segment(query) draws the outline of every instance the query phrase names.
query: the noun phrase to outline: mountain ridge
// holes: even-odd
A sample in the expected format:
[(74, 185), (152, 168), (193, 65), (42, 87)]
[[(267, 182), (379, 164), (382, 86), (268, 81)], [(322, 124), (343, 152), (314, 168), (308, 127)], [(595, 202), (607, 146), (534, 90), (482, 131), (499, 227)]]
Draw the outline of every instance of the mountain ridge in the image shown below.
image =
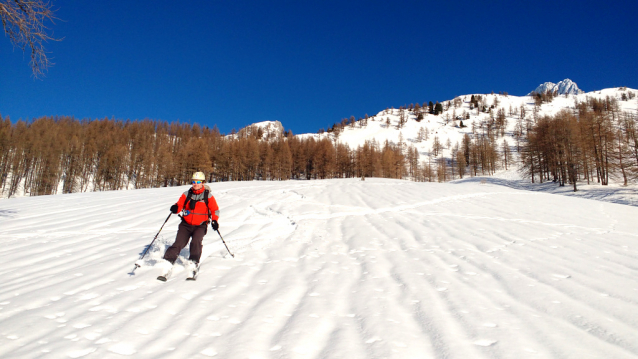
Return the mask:
[[(338, 142), (347, 144), (353, 148), (364, 144), (366, 140), (376, 139), (378, 143), (388, 140), (393, 143), (400, 143), (400, 133), (403, 137), (403, 142), (416, 144), (420, 143), (417, 139), (420, 128), (426, 128), (431, 134), (444, 135), (452, 132), (462, 134), (471, 132), (473, 122), (477, 126), (483, 121), (489, 120), (496, 115), (499, 110), (506, 111), (505, 117), (507, 124), (506, 135), (513, 133), (517, 118), (530, 119), (536, 110), (536, 116), (552, 116), (563, 110), (573, 110), (575, 106), (574, 101), (584, 102), (589, 98), (605, 99), (607, 97), (617, 100), (622, 110), (638, 114), (638, 107), (635, 100), (631, 99), (624, 100), (622, 98), (636, 96), (638, 90), (624, 87), (617, 87), (577, 94), (567, 93), (556, 97), (549, 103), (536, 104), (534, 99), (531, 95), (519, 96), (503, 94), (467, 94), (458, 96), (451, 100), (443, 101), (444, 109), (442, 113), (438, 115), (423, 112), (423, 119), (418, 121), (418, 110), (407, 108), (386, 108), (375, 115), (360, 119), (354, 122), (350, 122), (340, 130), (321, 131), (314, 133), (296, 134), (302, 138), (313, 137), (317, 139), (327, 137)], [(484, 111), (471, 103), (471, 97), (481, 98), (480, 105), (486, 107)], [(419, 151), (423, 154), (427, 151), (425, 147)], [(431, 140), (424, 140), (431, 146)], [(461, 138), (452, 138), (452, 142)]]
[(585, 92), (583, 90), (579, 89), (576, 83), (569, 79), (565, 79), (556, 84), (550, 82), (546, 82), (540, 85), (533, 91), (527, 94), (529, 95), (535, 94), (533, 93), (542, 94), (548, 92), (555, 93), (559, 95), (571, 94), (576, 95), (582, 94)]

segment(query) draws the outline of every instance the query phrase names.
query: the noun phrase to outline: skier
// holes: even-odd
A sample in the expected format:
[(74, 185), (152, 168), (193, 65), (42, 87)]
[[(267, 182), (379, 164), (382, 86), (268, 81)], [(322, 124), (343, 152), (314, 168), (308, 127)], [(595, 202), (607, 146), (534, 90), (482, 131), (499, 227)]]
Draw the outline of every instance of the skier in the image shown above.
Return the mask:
[(219, 209), (215, 199), (210, 193), (210, 188), (204, 184), (205, 180), (205, 175), (201, 172), (195, 172), (192, 177), (192, 187), (187, 191), (183, 193), (177, 202), (170, 207), (171, 212), (176, 214), (182, 212), (182, 221), (179, 225), (175, 241), (166, 251), (163, 258), (171, 264), (166, 263), (167, 269), (175, 262), (180, 252), (188, 243), (190, 238), (190, 249), (189, 264), (196, 271), (201, 257), (203, 244), (203, 238), (207, 232), (207, 227), (209, 222), (214, 231), (218, 230)]

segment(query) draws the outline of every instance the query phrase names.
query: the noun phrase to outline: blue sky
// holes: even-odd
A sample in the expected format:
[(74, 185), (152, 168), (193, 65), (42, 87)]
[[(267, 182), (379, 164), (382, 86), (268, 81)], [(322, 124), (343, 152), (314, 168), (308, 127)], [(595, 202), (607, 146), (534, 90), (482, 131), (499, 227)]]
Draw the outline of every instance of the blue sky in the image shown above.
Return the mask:
[(585, 91), (621, 86), (638, 88), (637, 1), (351, 1), (164, 1), (117, 1), (53, 0), (60, 21), (50, 27), (62, 41), (48, 43), (47, 48), (55, 64), (41, 81), (31, 78), (28, 55), (12, 47), (7, 37), (0, 41), (0, 114), (13, 120), (60, 115), (82, 118), (151, 119), (217, 125), (224, 134), (259, 121), (278, 120), (295, 134), (313, 132), (351, 116), (373, 115), (388, 107), (448, 100), (462, 94), (506, 91), (513, 95), (524, 95), (543, 82), (572, 79)]

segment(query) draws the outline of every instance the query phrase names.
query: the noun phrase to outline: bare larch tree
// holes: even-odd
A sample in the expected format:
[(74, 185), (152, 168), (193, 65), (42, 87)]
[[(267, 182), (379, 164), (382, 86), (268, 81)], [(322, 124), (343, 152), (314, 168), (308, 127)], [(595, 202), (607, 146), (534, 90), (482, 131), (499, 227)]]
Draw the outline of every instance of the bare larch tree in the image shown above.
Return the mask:
[(41, 77), (51, 64), (43, 44), (49, 40), (59, 40), (52, 37), (50, 29), (44, 24), (48, 21), (55, 21), (54, 11), (50, 2), (41, 0), (0, 0), (0, 17), (6, 36), (8, 36), (13, 45), (19, 48), (23, 51), (30, 50), (31, 64), (34, 77)]

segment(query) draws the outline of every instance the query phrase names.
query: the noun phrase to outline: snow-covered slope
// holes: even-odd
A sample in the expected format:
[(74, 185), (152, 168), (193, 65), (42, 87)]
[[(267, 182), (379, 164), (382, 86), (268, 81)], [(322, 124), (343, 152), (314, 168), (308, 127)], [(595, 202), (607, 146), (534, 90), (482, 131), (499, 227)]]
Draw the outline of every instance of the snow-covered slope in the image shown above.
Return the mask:
[(236, 258), (228, 257), (219, 237), (210, 230), (205, 239), (202, 271), (197, 282), (186, 282), (183, 270), (167, 283), (157, 282), (158, 269), (153, 266), (173, 239), (179, 220), (171, 217), (142, 268), (131, 274), (134, 262), (154, 236), (184, 187), (7, 199), (0, 202), (0, 357), (5, 358), (346, 358), (635, 358), (638, 354), (638, 224), (638, 208), (475, 183), (445, 184), (376, 179), (350, 180), (218, 183), (211, 186), (221, 208), (220, 230)]

